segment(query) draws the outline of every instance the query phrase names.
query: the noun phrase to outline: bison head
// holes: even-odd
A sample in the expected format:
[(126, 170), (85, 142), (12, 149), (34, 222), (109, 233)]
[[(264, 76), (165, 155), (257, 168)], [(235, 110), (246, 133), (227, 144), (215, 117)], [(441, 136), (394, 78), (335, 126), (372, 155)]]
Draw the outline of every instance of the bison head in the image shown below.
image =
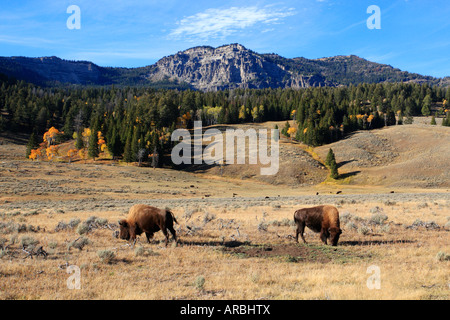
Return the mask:
[(337, 246), (338, 241), (341, 233), (342, 233), (342, 230), (340, 228), (336, 227), (332, 227), (328, 229), (329, 237), (329, 238), (331, 242), (332, 246)]
[(119, 238), (121, 239), (128, 240), (130, 239), (129, 226), (126, 220), (124, 219), (123, 219), (118, 222), (119, 224), (120, 231), (119, 232)]

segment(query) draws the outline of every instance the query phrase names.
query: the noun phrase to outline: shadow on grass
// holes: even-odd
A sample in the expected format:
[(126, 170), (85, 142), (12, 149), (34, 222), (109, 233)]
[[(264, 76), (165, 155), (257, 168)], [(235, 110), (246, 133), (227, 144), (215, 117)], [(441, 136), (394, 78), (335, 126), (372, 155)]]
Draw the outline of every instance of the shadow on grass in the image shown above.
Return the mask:
[(342, 173), (344, 174), (339, 174), (339, 176), (338, 180), (341, 179), (343, 179), (354, 176), (362, 172), (360, 171), (350, 171), (352, 172)]
[(400, 239), (398, 240), (367, 240), (359, 241), (361, 240), (343, 241), (339, 241), (338, 246), (362, 246), (381, 245), (400, 244), (404, 244), (415, 243), (418, 241), (412, 240), (404, 240)]

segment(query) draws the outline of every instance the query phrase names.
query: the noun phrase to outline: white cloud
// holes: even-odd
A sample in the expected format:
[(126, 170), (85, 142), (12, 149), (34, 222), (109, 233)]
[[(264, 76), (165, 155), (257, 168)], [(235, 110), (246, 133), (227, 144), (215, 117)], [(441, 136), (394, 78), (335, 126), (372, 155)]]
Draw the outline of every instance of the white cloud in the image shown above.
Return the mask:
[(294, 8), (282, 9), (277, 9), (270, 7), (259, 8), (255, 6), (249, 6), (247, 7), (233, 7), (226, 9), (218, 9), (212, 8), (191, 16), (186, 17), (176, 23), (179, 25), (169, 34), (169, 38), (173, 39), (190, 38), (195, 38), (205, 40), (212, 38), (224, 38), (239, 30), (242, 30), (259, 24), (266, 25), (280, 23), (281, 19), (295, 14)]

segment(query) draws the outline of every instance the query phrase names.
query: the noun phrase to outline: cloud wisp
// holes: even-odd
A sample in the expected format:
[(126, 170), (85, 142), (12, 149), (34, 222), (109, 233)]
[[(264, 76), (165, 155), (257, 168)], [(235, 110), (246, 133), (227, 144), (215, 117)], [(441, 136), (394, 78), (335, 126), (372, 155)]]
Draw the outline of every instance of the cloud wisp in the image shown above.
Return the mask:
[(184, 18), (177, 22), (177, 27), (170, 32), (169, 39), (198, 39), (202, 40), (217, 39), (222, 39), (238, 31), (260, 24), (266, 26), (279, 23), (282, 19), (295, 14), (294, 8), (282, 9), (277, 9), (267, 7), (259, 8), (255, 6), (249, 6), (247, 7), (232, 7), (225, 9), (221, 9), (211, 8), (204, 11)]

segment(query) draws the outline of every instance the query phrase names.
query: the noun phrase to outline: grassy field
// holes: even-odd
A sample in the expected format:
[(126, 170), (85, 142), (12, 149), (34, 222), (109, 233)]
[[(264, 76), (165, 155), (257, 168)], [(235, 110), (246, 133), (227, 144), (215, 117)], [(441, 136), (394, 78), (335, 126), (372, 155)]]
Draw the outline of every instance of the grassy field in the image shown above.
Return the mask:
[[(7, 144), (0, 147), (0, 299), (448, 299), (450, 290), (450, 195), (446, 189), (401, 188), (392, 193), (392, 187), (330, 183), (301, 186), (271, 184), (253, 180), (216, 176), (207, 171), (203, 174), (132, 166), (100, 164), (33, 162), (21, 159), (24, 149), (23, 145)], [(151, 245), (141, 236), (134, 248), (116, 237), (117, 221), (125, 216), (129, 208), (136, 202), (171, 208), (179, 222), (176, 228), (179, 238), (178, 244), (171, 242), (165, 248), (162, 233), (157, 233)], [(343, 232), (338, 247), (323, 246), (317, 234), (307, 231), (305, 236), (308, 244), (297, 244), (294, 240), (293, 212), (299, 208), (324, 203), (338, 206)], [(77, 278), (81, 289), (72, 289)], [(380, 284), (379, 289), (373, 287), (374, 282)]]

